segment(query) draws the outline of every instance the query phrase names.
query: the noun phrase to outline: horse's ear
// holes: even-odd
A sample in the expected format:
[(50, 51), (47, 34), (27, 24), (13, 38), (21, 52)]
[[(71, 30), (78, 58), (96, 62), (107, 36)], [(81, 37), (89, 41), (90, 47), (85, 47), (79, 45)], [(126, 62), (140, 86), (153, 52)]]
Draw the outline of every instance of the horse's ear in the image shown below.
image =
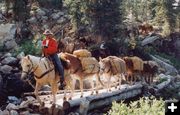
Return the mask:
[(99, 61), (103, 60), (101, 59), (103, 58), (99, 57)]
[(28, 54), (27, 57), (28, 61), (30, 58)]

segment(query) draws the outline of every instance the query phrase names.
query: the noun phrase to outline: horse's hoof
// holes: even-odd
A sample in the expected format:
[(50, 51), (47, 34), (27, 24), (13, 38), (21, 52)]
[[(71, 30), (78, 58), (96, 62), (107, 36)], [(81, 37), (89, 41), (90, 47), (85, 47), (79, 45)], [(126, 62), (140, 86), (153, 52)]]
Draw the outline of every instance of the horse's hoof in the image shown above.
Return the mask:
[(90, 94), (93, 95), (93, 92)]
[(99, 94), (98, 90), (97, 92), (96, 90), (96, 94)]
[(71, 96), (69, 99), (70, 100), (72, 100)]
[(83, 95), (81, 95), (80, 98), (83, 98)]
[(67, 101), (67, 98), (65, 97), (63, 97), (63, 101)]
[(117, 89), (117, 86), (115, 86), (115, 89)]

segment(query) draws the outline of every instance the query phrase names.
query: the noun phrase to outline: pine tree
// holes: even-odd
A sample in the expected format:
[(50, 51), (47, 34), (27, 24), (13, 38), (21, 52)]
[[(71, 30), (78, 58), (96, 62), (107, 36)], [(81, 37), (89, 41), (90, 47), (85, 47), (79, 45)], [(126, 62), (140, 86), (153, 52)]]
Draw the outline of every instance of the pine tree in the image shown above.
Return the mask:
[(175, 20), (177, 16), (175, 13), (175, 10), (173, 4), (177, 1), (173, 0), (161, 0), (157, 2), (157, 6), (156, 11), (155, 21), (157, 24), (158, 25), (163, 27), (163, 35), (165, 35), (165, 36), (170, 34), (170, 33), (174, 31), (175, 23), (176, 25), (176, 20)]
[(100, 35), (104, 38), (111, 38), (120, 36), (120, 28), (119, 28), (122, 22), (122, 18), (121, 11), (120, 7), (122, 3), (122, 1), (116, 0), (91, 0), (88, 5), (88, 12), (86, 12), (91, 21), (93, 25), (93, 32), (98, 35)]

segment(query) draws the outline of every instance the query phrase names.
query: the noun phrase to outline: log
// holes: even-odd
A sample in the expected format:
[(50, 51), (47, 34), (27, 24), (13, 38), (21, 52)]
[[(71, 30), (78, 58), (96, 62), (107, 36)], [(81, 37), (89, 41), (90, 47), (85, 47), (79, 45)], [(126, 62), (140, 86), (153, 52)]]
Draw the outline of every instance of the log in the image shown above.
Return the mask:
[[(51, 95), (53, 93), (50, 91), (40, 91), (39, 90), (38, 95)], [(23, 94), (23, 97), (30, 96), (35, 96), (34, 93), (35, 92), (27, 92)], [(62, 90), (60, 91), (58, 91), (57, 94), (63, 94), (65, 92)], [(83, 89), (84, 92), (90, 91), (92, 89)], [(75, 93), (80, 92), (80, 90), (74, 90)], [(67, 90), (67, 93), (70, 93), (70, 90)]]
[(155, 92), (156, 91), (157, 92), (163, 89), (169, 85), (170, 84), (172, 80), (172, 76), (168, 75), (167, 77), (166, 75), (167, 81), (165, 81), (157, 85), (156, 86)]
[(114, 101), (118, 101), (134, 97), (142, 93), (142, 84), (140, 83), (138, 83), (132, 86), (124, 85), (123, 84), (121, 90), (118, 90), (107, 93), (105, 92), (98, 95), (93, 95), (78, 99), (77, 99), (66, 101), (63, 104), (63, 109), (66, 111), (71, 111), (72, 109), (76, 111), (77, 111), (82, 114), (87, 113), (87, 111), (95, 109), (109, 105)]
[(177, 69), (173, 66), (163, 61), (157, 57), (156, 57), (152, 55), (151, 54), (152, 59), (158, 63), (159, 65), (160, 66), (166, 70), (166, 74), (168, 75), (169, 74), (177, 75), (178, 73)]
[(157, 36), (153, 36), (151, 37), (147, 37), (141, 42), (141, 46), (144, 46), (148, 44), (151, 44), (156, 40), (160, 38)]

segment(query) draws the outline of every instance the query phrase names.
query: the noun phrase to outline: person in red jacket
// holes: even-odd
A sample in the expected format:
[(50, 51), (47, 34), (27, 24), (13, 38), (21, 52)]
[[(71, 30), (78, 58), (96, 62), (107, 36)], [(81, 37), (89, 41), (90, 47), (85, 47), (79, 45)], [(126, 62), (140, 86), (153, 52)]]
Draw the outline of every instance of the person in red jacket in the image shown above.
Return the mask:
[(64, 81), (64, 69), (62, 65), (61, 60), (59, 59), (57, 54), (58, 50), (58, 45), (56, 39), (54, 39), (53, 34), (50, 30), (47, 29), (43, 34), (45, 35), (45, 39), (42, 42), (42, 48), (43, 56), (47, 57), (51, 59), (55, 67), (55, 69), (58, 71), (60, 78), (61, 76), (60, 81), (60, 87), (58, 88), (63, 89), (64, 89), (65, 85), (66, 85)]

